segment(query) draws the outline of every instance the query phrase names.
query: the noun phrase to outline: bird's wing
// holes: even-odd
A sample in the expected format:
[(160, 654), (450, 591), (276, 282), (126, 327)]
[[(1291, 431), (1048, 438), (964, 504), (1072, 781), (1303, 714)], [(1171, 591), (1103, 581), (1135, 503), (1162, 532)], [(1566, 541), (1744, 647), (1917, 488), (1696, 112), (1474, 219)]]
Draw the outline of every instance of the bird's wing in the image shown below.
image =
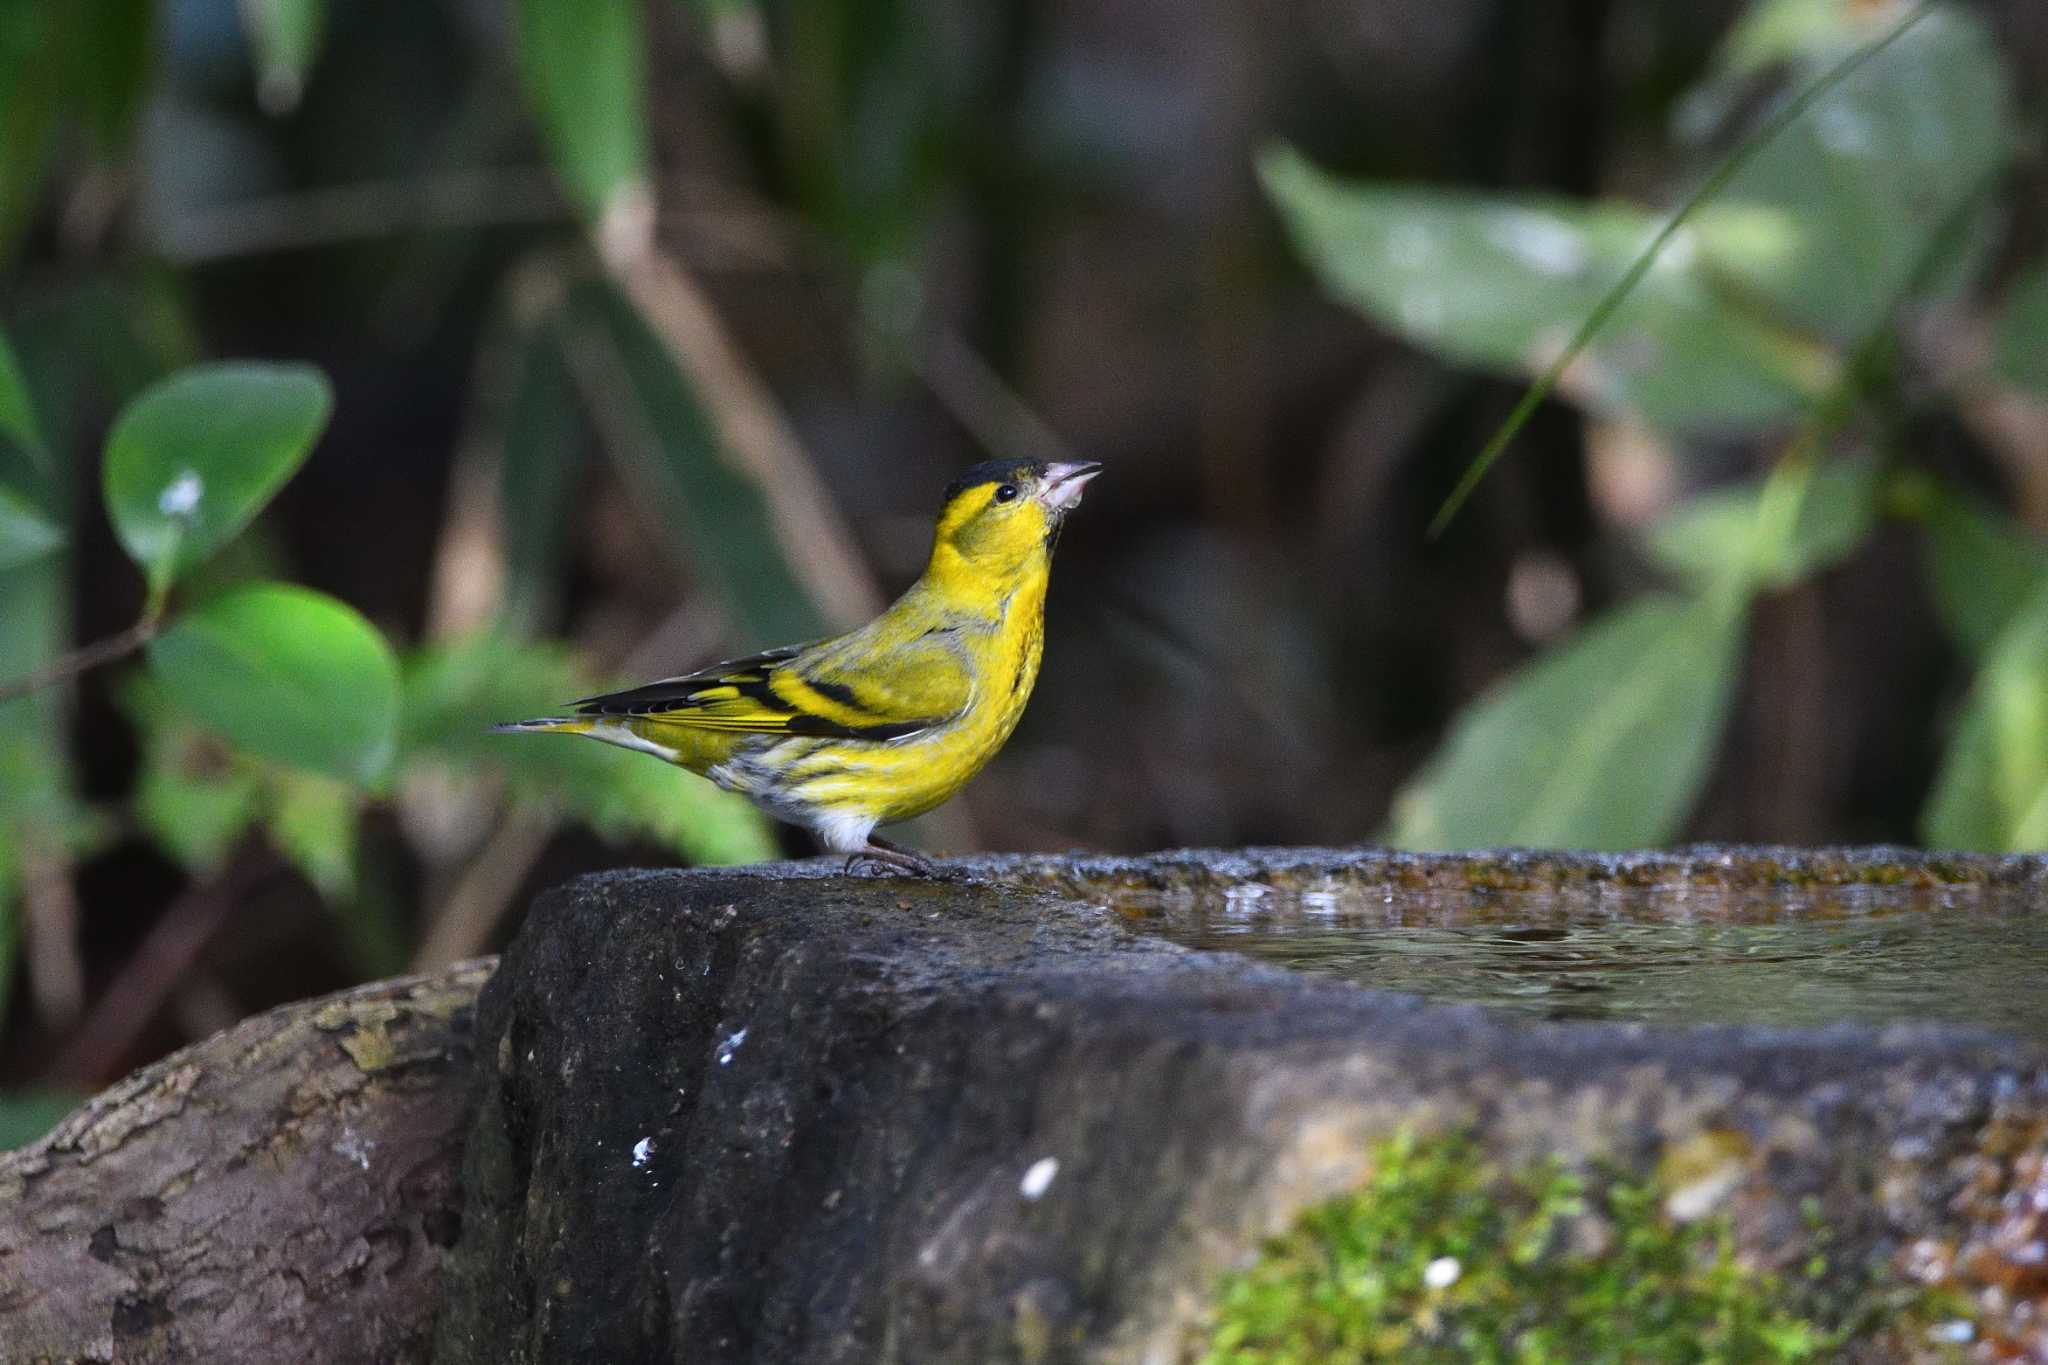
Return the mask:
[(643, 717), (665, 724), (716, 730), (875, 740), (899, 739), (948, 720), (966, 706), (972, 683), (958, 657), (945, 648), (902, 646), (894, 648), (854, 647), (858, 636), (779, 649), (715, 665), (700, 672), (577, 702), (579, 714)]

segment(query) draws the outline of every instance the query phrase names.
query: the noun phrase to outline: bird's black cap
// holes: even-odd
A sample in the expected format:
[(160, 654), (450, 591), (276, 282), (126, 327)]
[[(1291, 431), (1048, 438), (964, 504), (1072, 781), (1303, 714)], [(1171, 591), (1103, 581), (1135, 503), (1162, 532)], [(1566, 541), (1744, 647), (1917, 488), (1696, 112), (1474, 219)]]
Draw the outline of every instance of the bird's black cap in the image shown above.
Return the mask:
[(1045, 465), (1026, 459), (1011, 458), (986, 461), (967, 469), (946, 488), (945, 499), (949, 502), (967, 490), (986, 484), (995, 484), (1044, 473)]

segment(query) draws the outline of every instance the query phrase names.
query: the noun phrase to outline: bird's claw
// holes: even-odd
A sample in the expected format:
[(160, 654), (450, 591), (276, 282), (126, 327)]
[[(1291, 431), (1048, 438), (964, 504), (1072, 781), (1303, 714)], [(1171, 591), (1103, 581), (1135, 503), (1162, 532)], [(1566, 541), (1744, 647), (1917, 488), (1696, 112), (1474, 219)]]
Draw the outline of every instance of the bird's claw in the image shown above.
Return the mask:
[(945, 882), (961, 880), (960, 874), (942, 869), (930, 860), (910, 850), (876, 841), (848, 855), (842, 872), (850, 876), (859, 868), (873, 868), (883, 875), (894, 873)]

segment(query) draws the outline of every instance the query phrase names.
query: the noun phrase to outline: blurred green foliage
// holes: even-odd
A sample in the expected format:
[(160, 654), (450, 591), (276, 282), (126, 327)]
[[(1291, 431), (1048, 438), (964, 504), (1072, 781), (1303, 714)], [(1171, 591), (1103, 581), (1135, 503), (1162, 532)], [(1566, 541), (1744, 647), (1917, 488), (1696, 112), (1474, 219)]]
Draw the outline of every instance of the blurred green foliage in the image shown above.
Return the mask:
[[(1409, 847), (1460, 847), (1508, 842), (1624, 848), (1669, 842), (1684, 825), (1717, 751), (1743, 658), (1744, 623), (1756, 595), (1787, 591), (1866, 549), (1886, 512), (1920, 528), (1934, 597), (1960, 642), (1985, 658), (1922, 822), (1930, 844), (1983, 851), (2048, 848), (2048, 580), (2043, 547), (2018, 527), (1999, 524), (1914, 460), (1898, 429), (1896, 337), (1912, 310), (1973, 283), (1982, 269), (1997, 186), (2019, 138), (2007, 75), (1982, 22), (1961, 6), (1931, 5), (1901, 21), (1900, 11), (1810, 0), (1761, 0), (1727, 38), (1713, 72), (1682, 106), (1700, 133), (1753, 132), (1769, 115), (1744, 103), (1754, 78), (1772, 66), (1784, 101), (1902, 21), (1907, 26), (1776, 136), (1754, 147), (1721, 192), (1701, 206), (1562, 379), (1565, 393), (1607, 419), (1647, 429), (1682, 452), (1687, 436), (1755, 431), (1783, 450), (1778, 471), (1761, 486), (1704, 492), (1647, 531), (1645, 553), (1696, 595), (1689, 602), (1651, 596), (1594, 620), (1476, 703), (1396, 801), (1390, 838)], [(1462, 363), (1539, 374), (1657, 231), (1657, 215), (1629, 204), (1568, 203), (1339, 182), (1282, 149), (1265, 160), (1266, 186), (1328, 290), (1416, 342)], [(1957, 394), (1986, 381), (2038, 388), (2048, 344), (2048, 295), (2037, 267), (2011, 287), (1993, 364), (1948, 380)], [(1858, 418), (1875, 453), (1813, 467), (1814, 454)]]
[(1655, 594), (1619, 609), (1583, 629), (1569, 646), (1533, 663), (1461, 715), (1439, 753), (1405, 788), (1393, 813), (1398, 842), (1417, 847), (1448, 848), (1493, 845), (1635, 848), (1662, 843), (1677, 826), (1711, 759), (1732, 691), (1742, 624), (1736, 602), (1724, 594), (1690, 602)]
[[(1655, 215), (1621, 204), (1578, 205), (1552, 200), (1506, 200), (1453, 191), (1378, 186), (1352, 187), (1323, 175), (1290, 151), (1279, 150), (1264, 160), (1265, 183), (1309, 260), (1333, 292), (1418, 344), (1465, 363), (1508, 370), (1539, 369), (1567, 344), (1570, 334), (1655, 233)], [(1762, 422), (1786, 415), (1820, 392), (1830, 376), (1825, 358), (1795, 332), (1728, 305), (1715, 294), (1706, 263), (1697, 255), (1651, 272), (1623, 304), (1608, 340), (1592, 348), (1567, 378), (1572, 393), (1678, 430), (1734, 422)]]
[[(369, 803), (388, 796), (426, 765), (476, 783), (504, 782), (519, 799), (558, 805), (610, 835), (653, 838), (699, 861), (742, 861), (771, 856), (774, 844), (750, 807), (683, 774), (583, 745), (514, 745), (486, 736), (487, 721), (548, 709), (594, 685), (562, 652), (494, 632), (416, 651), (404, 665), (382, 633), (346, 604), (297, 585), (257, 581), (213, 586), (189, 603), (169, 597), (172, 588), (253, 521), (311, 451), (330, 409), (325, 380), (307, 368), (235, 364), (184, 370), (141, 392), (114, 422), (105, 463), (107, 512), (123, 544), (150, 579), (148, 677), (129, 685), (127, 712), (143, 736), (143, 768), (133, 802), (143, 827), (197, 876), (216, 872), (248, 830), (258, 830), (336, 904), (346, 904), (355, 882), (356, 827)], [(69, 756), (47, 738), (47, 692), (0, 705), (8, 790), (18, 821), (48, 825), (65, 819)], [(25, 609), (0, 616), (30, 638), (10, 657), (48, 662), (59, 653), (46, 615)], [(0, 589), (34, 595), (55, 539), (0, 578)], [(8, 430), (32, 433), (34, 417), (17, 395), (3, 414)], [(0, 488), (26, 502), (34, 493), (17, 482)], [(34, 843), (19, 827), (1, 849)], [(11, 922), (14, 898), (0, 899), (0, 918)]]
[[(336, 914), (363, 975), (401, 969), (429, 927), (394, 915), (389, 837), (365, 837), (374, 825), (399, 828), (446, 897), (508, 855), (483, 837), (509, 812), (585, 825), (607, 838), (653, 843), (693, 862), (741, 862), (776, 856), (771, 829), (746, 803), (681, 772), (596, 745), (490, 738), (490, 722), (546, 712), (607, 683), (567, 650), (534, 639), (558, 618), (565, 505), (579, 475), (591, 384), (602, 384), (622, 415), (597, 431), (617, 466), (686, 527), (678, 541), (724, 584), (736, 617), (780, 639), (822, 628), (764, 526), (763, 494), (734, 469), (690, 382), (634, 309), (600, 281), (601, 261), (571, 253), (562, 265), (508, 274), (505, 343), (515, 371), (484, 423), (495, 427), (496, 535), (504, 579), (484, 619), (423, 642), (397, 645), (350, 604), (274, 577), (284, 565), (262, 515), (316, 446), (336, 407), (327, 378), (305, 363), (201, 363), (182, 278), (131, 260), (79, 274), (15, 311), (21, 355), (0, 334), (0, 688), (56, 667), (47, 684), (0, 704), (0, 1020), (20, 968), (23, 894), (39, 867), (69, 879), (71, 860), (117, 829), (138, 832), (201, 886), (262, 848), (298, 872)], [(0, 5), (0, 264), (14, 256), (43, 196), (52, 156), (82, 137), (100, 174), (122, 167), (179, 16), (150, 0)], [(566, 194), (607, 252), (645, 249), (650, 143), (640, 0), (520, 0), (508, 42)], [(136, 625), (106, 642), (74, 640), (68, 581), (80, 478), (64, 452), (83, 443), (72, 425), (86, 391), (112, 394), (118, 405), (100, 460), (104, 515), (147, 588)], [(323, 0), (241, 0), (239, 11), (257, 104), (271, 116), (298, 108), (333, 18)], [(135, 731), (136, 774), (125, 794), (83, 801), (64, 680), (87, 662), (114, 668), (121, 716)], [(47, 1102), (0, 1100), (7, 1145), (47, 1121)], [(568, 357), (575, 335), (602, 373), (576, 373)]]
[(621, 196), (647, 193), (650, 150), (645, 118), (645, 65), (642, 7), (638, 0), (518, 0), (516, 45), (521, 74), (564, 182), (582, 213), (600, 221), (621, 203)]

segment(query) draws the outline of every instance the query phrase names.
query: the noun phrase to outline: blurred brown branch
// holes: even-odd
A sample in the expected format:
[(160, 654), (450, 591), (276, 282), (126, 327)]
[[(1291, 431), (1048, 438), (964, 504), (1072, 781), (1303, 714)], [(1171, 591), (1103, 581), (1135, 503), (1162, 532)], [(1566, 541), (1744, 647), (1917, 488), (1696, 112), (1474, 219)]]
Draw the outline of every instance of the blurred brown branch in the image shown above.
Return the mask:
[(824, 618), (839, 629), (855, 626), (880, 611), (884, 598), (845, 521), (767, 387), (744, 358), (690, 272), (649, 242), (638, 248), (603, 252), (612, 278), (658, 336), (708, 408), (722, 438), (721, 448), (735, 458), (763, 495), (785, 557)]
[(451, 890), (434, 908), (424, 938), (413, 959), (414, 971), (433, 971), (475, 954), (486, 946), (509, 911), (520, 888), (562, 823), (554, 812), (521, 805), (509, 812), (497, 829), (471, 859)]
[(169, 907), (98, 997), (95, 1007), (44, 1074), (51, 1083), (62, 1085), (99, 1084), (118, 1074), (132, 1048), (157, 1011), (169, 1000), (243, 898), (282, 866), (265, 852), (243, 851), (219, 876), (192, 886)]

